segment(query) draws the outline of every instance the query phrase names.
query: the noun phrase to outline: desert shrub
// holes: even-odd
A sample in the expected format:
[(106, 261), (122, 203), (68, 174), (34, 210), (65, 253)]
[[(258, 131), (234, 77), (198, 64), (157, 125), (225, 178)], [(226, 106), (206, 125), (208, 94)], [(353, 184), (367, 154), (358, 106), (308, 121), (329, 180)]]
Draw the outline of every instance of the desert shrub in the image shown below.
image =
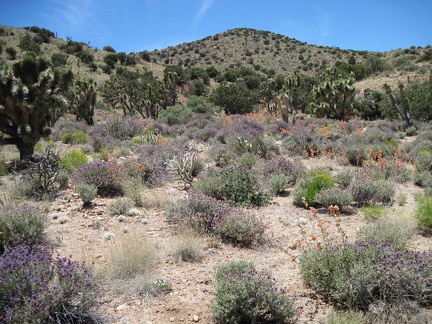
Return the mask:
[(260, 206), (265, 205), (268, 201), (269, 196), (260, 189), (257, 175), (247, 168), (240, 166), (231, 166), (221, 169), (213, 169), (209, 170), (201, 177), (198, 180), (193, 186), (194, 191), (199, 192), (205, 195), (221, 200), (226, 201), (235, 206), (244, 206), (251, 205)]
[(275, 174), (277, 175), (273, 175), (266, 179), (266, 183), (265, 185), (267, 189), (266, 189), (269, 193), (272, 196), (276, 196), (284, 192), (285, 190), (286, 189), (292, 185), (292, 179), (282, 174)]
[(225, 144), (215, 144), (210, 147), (208, 151), (208, 155), (211, 160), (214, 161), (217, 167), (225, 167), (229, 164), (234, 160), (236, 156), (235, 152), (233, 152), (229, 146)]
[(244, 247), (248, 247), (261, 240), (263, 236), (265, 227), (262, 221), (253, 214), (237, 209), (229, 209), (217, 217), (212, 224), (213, 233), (220, 237), (223, 241)]
[(194, 229), (207, 233), (212, 233), (214, 220), (231, 208), (227, 203), (226, 203), (199, 193), (192, 193), (189, 197), (180, 200), (175, 203), (170, 205), (165, 214), (169, 222), (174, 223), (187, 225)]
[(2, 176), (6, 175), (7, 171), (6, 165), (5, 162), (6, 161), (0, 160), (0, 176)]
[(0, 257), (0, 271), (2, 275), (0, 279), (0, 322), (5, 323), (72, 323), (76, 322), (89, 323), (103, 323), (100, 318), (91, 313), (97, 302), (98, 292), (94, 279), (85, 264), (66, 258), (52, 257), (52, 249), (38, 245), (30, 246), (22, 244), (12, 248)]
[(76, 184), (75, 189), (76, 192), (79, 196), (82, 201), (84, 206), (89, 205), (92, 201), (97, 195), (97, 191), (98, 189), (96, 185), (83, 182), (80, 182)]
[(315, 199), (316, 202), (324, 207), (328, 207), (331, 205), (335, 206), (336, 205), (342, 210), (353, 202), (353, 199), (351, 195), (348, 191), (335, 187), (331, 188), (324, 189), (317, 193)]
[(365, 242), (375, 242), (387, 244), (390, 244), (396, 248), (402, 249), (406, 249), (408, 247), (409, 241), (413, 233), (413, 229), (407, 224), (400, 221), (398, 222), (394, 220), (386, 218), (379, 218), (379, 219), (366, 225), (358, 232), (357, 236), (357, 240)]
[(134, 207), (134, 203), (133, 202), (130, 198), (120, 197), (119, 197), (110, 202), (109, 206), (108, 204), (108, 209), (111, 214), (116, 215), (123, 215), (127, 214), (130, 209)]
[(73, 130), (75, 131), (63, 133), (61, 136), (61, 142), (65, 144), (84, 144), (88, 142), (88, 135), (84, 132), (81, 130)]
[(421, 172), (426, 171), (432, 171), (432, 153), (428, 150), (424, 149), (419, 151), (416, 155), (416, 162), (415, 164), (417, 171)]
[(429, 305), (432, 301), (432, 291), (430, 278), (432, 271), (429, 265), (432, 260), (432, 253), (407, 250), (400, 250), (392, 245), (373, 242), (358, 242), (354, 244), (327, 245), (320, 249), (312, 248), (304, 252), (300, 260), (301, 271), (304, 282), (318, 293), (336, 304), (349, 309), (367, 310), (370, 305), (378, 300), (387, 303), (401, 302), (408, 300), (416, 302), (422, 305)]
[(354, 172), (353, 172), (349, 170), (342, 170), (336, 174), (335, 179), (336, 183), (343, 189), (345, 189), (349, 186), (351, 182), (354, 177)]
[(360, 148), (357, 147), (352, 145), (348, 146), (346, 145), (343, 150), (343, 155), (347, 162), (351, 165), (358, 166), (362, 166), (364, 162), (368, 159), (368, 156), (364, 147), (360, 147)]
[(142, 134), (144, 130), (144, 126), (140, 123), (136, 121), (131, 119), (109, 118), (105, 123), (96, 125), (93, 133), (96, 136), (106, 137), (107, 136), (117, 140), (127, 140), (132, 138), (137, 135)]
[(189, 96), (187, 103), (187, 106), (191, 108), (194, 113), (209, 113), (213, 114), (214, 113), (218, 113), (222, 112), (222, 107), (217, 106), (210, 102), (206, 102), (204, 98), (200, 96)]
[(432, 232), (432, 196), (428, 196), (420, 197), (417, 202), (415, 213), (420, 228), (424, 231), (429, 233)]
[(366, 205), (361, 207), (361, 211), (367, 220), (372, 220), (381, 218), (381, 217), (383, 214), (385, 209), (384, 206), (376, 205)]
[(414, 175), (413, 179), (415, 184), (422, 187), (432, 187), (432, 173), (430, 172), (422, 171), (424, 172), (416, 172)]
[(270, 160), (264, 160), (261, 164), (257, 166), (257, 173), (264, 179), (268, 179), (275, 175), (282, 175), (286, 177), (290, 185), (294, 185), (296, 182), (299, 176), (304, 170), (292, 161), (284, 157), (277, 157)]
[(366, 177), (362, 176), (355, 176), (352, 181), (348, 189), (357, 205), (362, 206), (369, 204), (376, 203), (381, 203), (388, 204), (392, 203), (395, 192), (394, 185), (392, 182), (383, 180), (375, 181)]
[(194, 113), (190, 107), (186, 106), (178, 105), (174, 105), (176, 106), (169, 106), (161, 112), (158, 118), (158, 122), (163, 122), (169, 125), (180, 124), (185, 124), (191, 119), (194, 114)]
[(215, 287), (216, 294), (212, 306), (216, 323), (283, 323), (293, 318), (295, 311), (292, 302), (283, 289), (277, 289), (275, 281), (268, 273), (256, 270), (252, 263), (244, 261), (234, 261), (220, 266), (216, 271), (215, 278), (216, 282)]
[(182, 231), (175, 239), (171, 247), (170, 256), (173, 258), (175, 262), (197, 262), (201, 260), (203, 256), (203, 239), (198, 236), (194, 233), (190, 231)]
[(305, 206), (305, 202), (307, 206), (317, 206), (316, 196), (321, 190), (326, 189), (333, 187), (335, 182), (333, 176), (327, 171), (322, 170), (312, 172), (294, 188), (293, 194), (294, 202), (298, 205)]
[(38, 243), (44, 243), (46, 236), (44, 232), (45, 226), (45, 219), (41, 210), (37, 207), (26, 205), (21, 206), (6, 206), (0, 209), (0, 255), (6, 248), (16, 244), (25, 243), (32, 246)]
[(86, 164), (79, 168), (74, 172), (72, 176), (73, 180), (77, 183), (83, 182), (87, 184), (91, 184), (97, 187), (98, 194), (103, 195), (114, 195), (123, 193), (123, 183), (126, 178), (126, 176), (124, 172), (120, 166), (114, 163), (110, 163), (103, 161), (94, 161)]
[(60, 166), (69, 171), (73, 171), (89, 162), (89, 160), (87, 156), (82, 150), (78, 149), (73, 149), (68, 152), (62, 156), (61, 156), (59, 164)]

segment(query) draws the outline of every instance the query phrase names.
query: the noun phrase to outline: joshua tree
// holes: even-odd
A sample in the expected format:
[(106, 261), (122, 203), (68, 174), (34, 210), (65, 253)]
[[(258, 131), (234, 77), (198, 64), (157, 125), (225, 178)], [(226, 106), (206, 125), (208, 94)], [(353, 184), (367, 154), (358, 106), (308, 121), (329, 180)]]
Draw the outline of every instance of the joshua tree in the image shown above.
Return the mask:
[(408, 102), (405, 95), (404, 87), (403, 83), (400, 82), (398, 85), (399, 91), (400, 96), (402, 105), (402, 110), (398, 105), (396, 99), (390, 86), (386, 83), (383, 87), (385, 91), (388, 96), (393, 108), (401, 117), (404, 121), (407, 128), (408, 127), (412, 125), (412, 121), (410, 113), (409, 108)]
[(324, 81), (314, 88), (315, 103), (313, 105), (315, 114), (321, 117), (325, 117), (347, 121), (354, 113), (353, 103), (356, 92), (354, 85), (353, 87), (354, 79), (353, 73), (347, 78), (343, 77), (335, 71), (327, 71), (324, 76)]
[(73, 91), (73, 96), (71, 102), (71, 111), (76, 115), (78, 119), (82, 119), (89, 125), (94, 125), (93, 119), (94, 113), (94, 108), (96, 101), (96, 83), (92, 79), (88, 80), (77, 80), (75, 83), (75, 87)]
[(3, 66), (0, 71), (0, 131), (4, 133), (6, 137), (0, 140), (0, 145), (11, 144), (16, 145), (20, 154), (20, 160), (30, 160), (33, 155), (35, 145), (41, 137), (49, 136), (50, 130), (48, 126), (53, 124), (66, 109), (66, 102), (62, 95), (72, 81), (73, 77), (72, 72), (62, 73), (50, 70), (47, 62), (40, 58), (36, 58), (32, 56), (28, 56), (21, 61), (13, 65), (12, 69), (7, 66)]

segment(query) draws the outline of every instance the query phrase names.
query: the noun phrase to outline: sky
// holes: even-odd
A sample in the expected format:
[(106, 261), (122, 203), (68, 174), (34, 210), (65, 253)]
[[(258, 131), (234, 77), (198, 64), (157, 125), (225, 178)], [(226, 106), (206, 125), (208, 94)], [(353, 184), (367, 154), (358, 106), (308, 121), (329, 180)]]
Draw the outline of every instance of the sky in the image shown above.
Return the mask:
[(150, 51), (197, 40), (240, 27), (269, 31), (315, 45), (338, 47), (342, 49), (363, 50), (383, 52), (395, 49), (432, 45), (432, 0), (426, 0), (272, 0), (77, 0), (0, 0), (0, 25), (16, 27), (36, 26), (45, 28), (56, 33), (57, 37), (87, 43), (91, 46), (101, 49), (105, 46), (111, 46), (118, 52), (130, 53), (146, 50)]

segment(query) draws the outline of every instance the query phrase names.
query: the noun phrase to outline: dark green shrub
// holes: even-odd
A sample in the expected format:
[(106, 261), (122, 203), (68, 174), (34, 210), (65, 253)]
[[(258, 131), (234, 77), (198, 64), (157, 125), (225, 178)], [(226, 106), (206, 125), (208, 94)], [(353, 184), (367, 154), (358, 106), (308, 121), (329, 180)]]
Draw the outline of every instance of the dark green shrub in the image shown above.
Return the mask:
[(316, 200), (316, 196), (321, 190), (330, 188), (334, 186), (335, 181), (332, 175), (327, 171), (315, 171), (309, 175), (296, 186), (293, 192), (294, 202), (298, 205), (307, 207), (311, 206), (315, 207), (319, 204)]
[(268, 273), (257, 271), (251, 263), (244, 261), (234, 261), (222, 265), (217, 269), (215, 277), (216, 281), (216, 294), (212, 306), (216, 322), (225, 324), (242, 323), (284, 323), (294, 317), (295, 311), (292, 302), (283, 289), (277, 289), (275, 281)]
[(67, 59), (68, 59), (68, 55), (64, 53), (53, 53), (51, 56), (51, 62), (54, 67), (62, 66), (66, 65)]
[(432, 232), (432, 196), (424, 196), (426, 197), (421, 197), (417, 202), (417, 204), (415, 214), (418, 221), (419, 227), (426, 232)]
[(260, 187), (257, 175), (249, 169), (242, 166), (230, 166), (222, 169), (212, 169), (207, 171), (193, 186), (194, 191), (203, 193), (203, 194), (217, 199), (226, 201), (235, 206), (245, 206), (250, 205), (261, 206), (266, 204), (269, 198)]
[(244, 247), (248, 247), (261, 240), (264, 233), (264, 225), (260, 219), (259, 219), (253, 214), (245, 212), (239, 209), (229, 209), (217, 217), (212, 224), (213, 233), (220, 237), (223, 241)]
[(26, 205), (22, 206), (16, 207), (9, 206), (0, 210), (0, 255), (4, 250), (4, 248), (12, 246), (15, 244), (25, 243), (31, 246), (45, 241), (46, 235), (44, 232), (45, 226), (45, 219), (41, 210), (36, 207)]
[(0, 323), (102, 323), (102, 319), (90, 312), (97, 305), (98, 290), (92, 276), (85, 264), (67, 258), (53, 257), (53, 251), (49, 248), (38, 245), (30, 246), (22, 244), (12, 248), (0, 257), (0, 312)]

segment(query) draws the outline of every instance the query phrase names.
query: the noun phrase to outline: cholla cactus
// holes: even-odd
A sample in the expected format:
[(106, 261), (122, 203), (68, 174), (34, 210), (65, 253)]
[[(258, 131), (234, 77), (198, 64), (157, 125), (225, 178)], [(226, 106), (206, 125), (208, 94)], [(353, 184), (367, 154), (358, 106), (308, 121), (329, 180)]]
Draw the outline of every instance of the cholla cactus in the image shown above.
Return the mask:
[(160, 138), (160, 135), (158, 134), (156, 135), (153, 131), (149, 131), (142, 135), (141, 137), (141, 141), (145, 144), (149, 145), (153, 145), (157, 144)]
[(187, 185), (191, 185), (194, 177), (201, 166), (201, 164), (198, 159), (195, 153), (186, 152), (180, 159), (175, 158), (171, 160), (167, 163), (169, 170), (177, 175), (178, 179), (182, 181)]

